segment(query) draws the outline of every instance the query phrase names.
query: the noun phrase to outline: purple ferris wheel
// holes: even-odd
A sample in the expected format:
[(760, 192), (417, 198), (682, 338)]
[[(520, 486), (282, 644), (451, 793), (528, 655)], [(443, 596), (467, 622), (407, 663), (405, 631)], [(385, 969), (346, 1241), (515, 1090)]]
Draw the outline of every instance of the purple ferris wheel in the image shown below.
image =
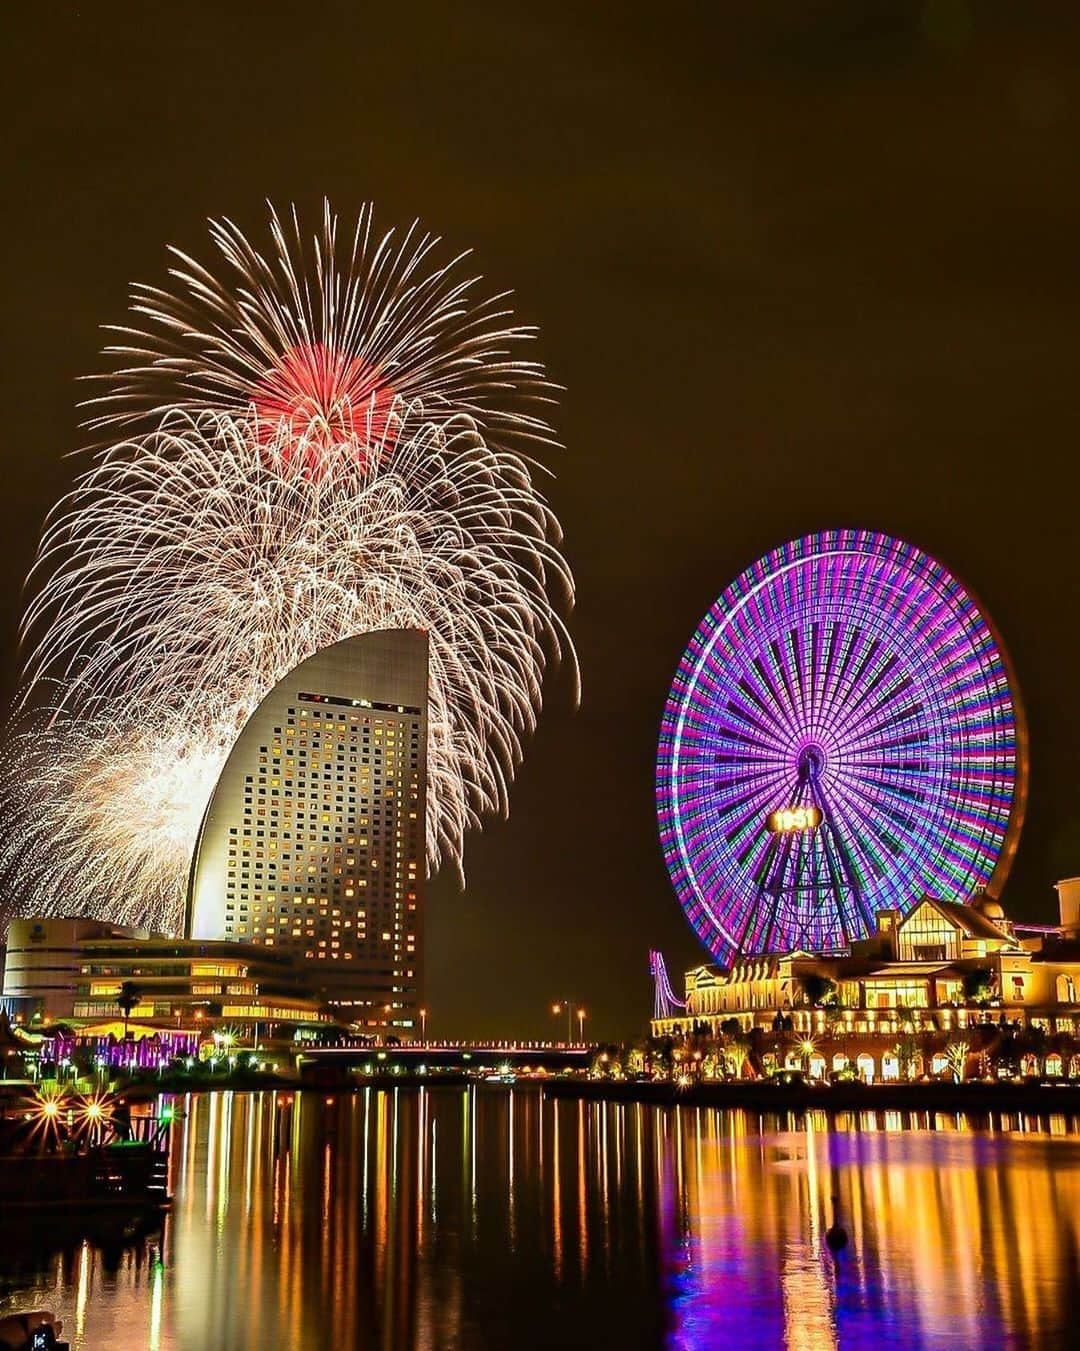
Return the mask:
[(771, 551), (735, 580), (706, 614), (679, 664), (662, 718), (657, 767), (657, 806), (661, 841), (671, 878), (689, 920), (714, 957), (725, 966), (745, 955), (774, 951), (842, 949), (873, 931), (879, 910), (907, 911), (925, 894), (965, 900), (981, 889), (999, 890), (1013, 859), (1026, 799), (1027, 749), (1025, 720), (1008, 659), (984, 610), (944, 566), (909, 544), (876, 532), (843, 530), (812, 534)]

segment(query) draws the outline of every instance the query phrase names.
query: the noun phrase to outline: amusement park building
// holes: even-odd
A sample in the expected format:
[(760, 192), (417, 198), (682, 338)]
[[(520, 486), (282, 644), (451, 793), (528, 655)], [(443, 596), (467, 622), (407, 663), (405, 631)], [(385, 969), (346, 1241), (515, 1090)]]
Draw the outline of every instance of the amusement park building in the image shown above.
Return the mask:
[(192, 938), (232, 940), (291, 954), (308, 971), (310, 982), (345, 1020), (371, 1027), (413, 1027), (422, 1001), (423, 949), (423, 897), (426, 867), (427, 635), (415, 629), (366, 633), (335, 644), (301, 663), (270, 692), (243, 728), (227, 760), (202, 823), (191, 872), (187, 921)]
[(757, 956), (738, 962), (729, 970), (706, 964), (685, 973), (685, 1008), (659, 1009), (650, 1026), (655, 1037), (717, 1036), (738, 1026), (738, 1032), (765, 1035), (781, 1031), (810, 1051), (821, 1074), (827, 1067), (826, 1048), (836, 1062), (866, 1062), (866, 1078), (887, 1071), (899, 1036), (924, 1034), (942, 1043), (988, 1025), (1038, 1030), (1048, 1035), (1080, 1036), (1080, 880), (1060, 884), (1062, 926), (1036, 933), (1019, 932), (996, 900), (984, 894), (967, 904), (926, 897), (903, 918), (897, 910), (878, 914), (877, 932), (843, 954), (816, 954), (798, 951)]

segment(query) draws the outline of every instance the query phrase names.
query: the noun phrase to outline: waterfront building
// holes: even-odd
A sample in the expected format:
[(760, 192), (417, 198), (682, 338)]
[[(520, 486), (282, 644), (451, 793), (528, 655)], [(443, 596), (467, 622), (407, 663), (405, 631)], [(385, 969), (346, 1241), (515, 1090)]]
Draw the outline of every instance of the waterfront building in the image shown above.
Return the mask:
[(234, 941), (289, 954), (308, 969), (314, 988), (348, 1021), (375, 1028), (417, 1026), (423, 998), (423, 925), (426, 852), (427, 635), (413, 629), (363, 633), (324, 649), (296, 667), (265, 698), (242, 729), (222, 772), (202, 822), (191, 871), (187, 921), (192, 938)]
[(334, 1014), (309, 989), (307, 972), (286, 953), (247, 943), (179, 939), (86, 919), (15, 919), (9, 928), (3, 980), (4, 1006), (31, 1026), (67, 1021), (85, 1031), (122, 1034), (120, 998), (123, 985), (129, 985), (133, 1001), (128, 1013), (128, 1028), (142, 1035), (164, 1030), (197, 1032), (218, 1025), (229, 1025), (245, 1036), (258, 1023), (264, 1040), (269, 1040), (279, 1024), (307, 1027), (335, 1026)]
[(1036, 1072), (1034, 1061), (1045, 1060), (1048, 1074), (1080, 1075), (1080, 878), (1058, 884), (1062, 919), (1059, 927), (1038, 929), (1012, 923), (998, 901), (983, 892), (968, 903), (925, 897), (906, 913), (891, 910), (878, 913), (876, 933), (841, 953), (794, 951), (759, 955), (723, 968), (706, 963), (685, 973), (685, 1005), (659, 1009), (650, 1026), (654, 1037), (749, 1037), (761, 1052), (770, 1045), (767, 1068), (801, 1068), (817, 1078), (851, 1066), (866, 1080), (945, 1071), (958, 1055), (998, 1048), (1003, 1039), (1025, 1034), (1018, 1069)]
[(21, 1012), (46, 1022), (72, 1017), (84, 959), (83, 945), (94, 940), (105, 939), (132, 941), (149, 939), (150, 930), (115, 925), (100, 920), (76, 917), (18, 919), (11, 922), (7, 934), (2, 987), (5, 1006), (13, 1016)]

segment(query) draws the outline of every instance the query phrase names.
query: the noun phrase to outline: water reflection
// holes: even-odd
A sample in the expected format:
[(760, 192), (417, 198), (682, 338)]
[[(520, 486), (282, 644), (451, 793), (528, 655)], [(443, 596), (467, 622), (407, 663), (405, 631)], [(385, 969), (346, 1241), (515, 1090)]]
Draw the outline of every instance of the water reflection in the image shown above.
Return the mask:
[[(1080, 1145), (1064, 1119), (993, 1119), (977, 1130), (961, 1118), (893, 1113), (829, 1122), (819, 1114), (780, 1118), (717, 1110), (543, 1101), (537, 1090), (448, 1089), (334, 1095), (218, 1094), (187, 1098), (173, 1138), (174, 1209), (163, 1232), (119, 1254), (85, 1242), (44, 1261), (3, 1262), (19, 1309), (43, 1300), (63, 1311), (75, 1347), (377, 1348), (635, 1346), (824, 1348), (904, 1343), (905, 1347), (1067, 1346), (1066, 1317), (1076, 1298), (1080, 1216)], [(852, 1242), (836, 1260), (823, 1245), (834, 1197)]]

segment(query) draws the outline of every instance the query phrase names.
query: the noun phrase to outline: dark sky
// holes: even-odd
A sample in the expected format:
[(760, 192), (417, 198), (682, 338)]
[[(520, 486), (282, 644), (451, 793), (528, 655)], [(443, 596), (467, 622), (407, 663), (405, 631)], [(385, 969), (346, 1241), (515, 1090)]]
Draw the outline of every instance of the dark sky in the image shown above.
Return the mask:
[(346, 214), (371, 197), (387, 225), (420, 216), (456, 246), (471, 246), (492, 289), (515, 288), (520, 316), (542, 328), (542, 354), (566, 393), (554, 495), (580, 591), (573, 621), (586, 690), (578, 713), (557, 682), (512, 798), (512, 816), (468, 842), (466, 892), (441, 879), (433, 885), (429, 931), (431, 1031), (542, 1034), (553, 1029), (547, 1005), (564, 992), (584, 1001), (599, 1034), (634, 1033), (650, 1009), (647, 948), (660, 945), (676, 973), (701, 953), (668, 886), (653, 823), (653, 763), (659, 715), (680, 651), (717, 592), (769, 546), (825, 525), (867, 525), (899, 534), (945, 560), (980, 593), (1011, 646), (1032, 724), (1030, 817), (1005, 901), (1019, 918), (1052, 919), (1054, 878), (1080, 869), (1076, 472), (1080, 425), (1076, 340), (1080, 322), (1080, 13), (1074, 4), (845, 3), (654, 5), (370, 5), (325, 3), (4, 5), (6, 180), (4, 514), (0, 624), (12, 688), (21, 590), (44, 514), (77, 470), (76, 377), (98, 368), (99, 323), (122, 319), (130, 281), (163, 279), (166, 242), (206, 256), (204, 217), (224, 214), (260, 232), (266, 197), (314, 212), (324, 193)]

